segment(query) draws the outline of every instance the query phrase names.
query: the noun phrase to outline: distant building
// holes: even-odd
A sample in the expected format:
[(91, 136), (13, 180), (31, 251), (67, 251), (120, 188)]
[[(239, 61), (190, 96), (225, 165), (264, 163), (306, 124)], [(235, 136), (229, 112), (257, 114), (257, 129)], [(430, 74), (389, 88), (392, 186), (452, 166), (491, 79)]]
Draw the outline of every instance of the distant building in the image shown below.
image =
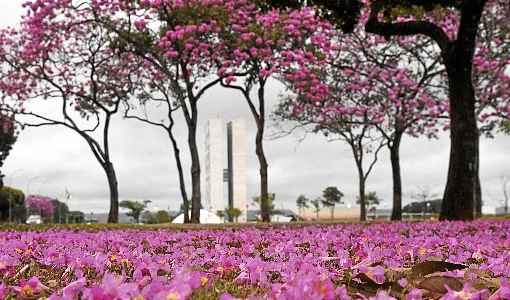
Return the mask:
[[(277, 209), (272, 211), (271, 216), (271, 221), (276, 222), (283, 221), (287, 222), (291, 221), (301, 221), (304, 219), (303, 218), (290, 209)], [(247, 215), (247, 221), (250, 222), (256, 222), (261, 220), (261, 217), (260, 210), (248, 210)]]
[[(209, 120), (207, 127), (206, 140), (206, 156), (205, 169), (206, 195), (204, 203), (204, 208), (210, 212), (216, 213), (224, 210), (229, 207), (233, 207), (241, 210), (242, 214), (237, 220), (241, 222), (246, 221), (247, 199), (247, 153), (246, 130), (244, 120), (238, 119), (225, 124), (223, 120), (218, 118)], [(228, 187), (227, 198), (225, 198), (224, 191), (224, 184), (226, 182)], [(225, 137), (225, 126), (226, 125), (227, 133)]]
[[(90, 213), (85, 215), (84, 223), (95, 223), (106, 224), (108, 220), (108, 213), (94, 213), (90, 214)], [(124, 213), (119, 213), (119, 224), (134, 224), (134, 220), (132, 217), (128, 216)]]
[[(360, 206), (335, 206), (334, 213), (334, 219), (339, 220), (358, 220), (360, 216)], [(313, 208), (307, 208), (302, 211), (299, 215), (306, 221), (317, 220), (330, 220), (331, 218), (331, 208), (325, 208), (321, 207), (320, 211), (318, 213), (318, 219), (317, 218), (317, 214)]]
[(205, 168), (206, 192), (205, 202), (202, 206), (207, 210), (213, 212), (220, 210), (224, 210), (226, 206), (224, 195), (224, 179), (225, 157), (225, 139), (224, 120), (217, 118), (219, 119), (212, 119), (208, 121), (206, 135), (206, 151), (205, 155), (206, 159)]
[(436, 214), (440, 213), (441, 209), (442, 200), (441, 199), (437, 199), (435, 200), (426, 201), (420, 202), (413, 202), (409, 204), (404, 206), (402, 210), (404, 214), (405, 213), (432, 213)]

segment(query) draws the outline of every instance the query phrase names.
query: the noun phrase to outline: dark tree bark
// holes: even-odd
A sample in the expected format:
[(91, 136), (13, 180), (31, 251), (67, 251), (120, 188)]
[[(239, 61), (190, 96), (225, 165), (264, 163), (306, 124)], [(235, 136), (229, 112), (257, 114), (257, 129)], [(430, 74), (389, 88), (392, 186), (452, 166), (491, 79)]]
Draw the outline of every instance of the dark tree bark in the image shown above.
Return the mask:
[(191, 181), (192, 185), (191, 206), (191, 217), (190, 222), (196, 224), (200, 224), (200, 211), (202, 206), (201, 201), (201, 175), (200, 158), (196, 139), (198, 119), (198, 101), (205, 91), (221, 81), (219, 79), (211, 82), (203, 88), (196, 94), (194, 90), (194, 85), (191, 80), (190, 74), (188, 73), (186, 64), (181, 64), (181, 69), (185, 84), (188, 102), (187, 104), (184, 97), (179, 97), (180, 104), (185, 118), (188, 130), (188, 144), (191, 161)]
[(447, 71), (449, 81), (451, 136), (451, 148), (450, 161), (447, 184), (444, 195), (440, 219), (457, 220), (474, 220), (475, 202), (481, 203), (482, 199), (477, 199), (478, 191), (482, 189), (479, 185), (478, 159), (479, 145), (479, 136), (475, 106), (476, 100), (472, 80), (472, 64), (478, 27), (483, 10), (485, 1), (465, 1), (461, 11), (461, 22), (457, 39), (443, 56)]
[(110, 208), (108, 216), (108, 223), (118, 223), (119, 219), (119, 200), (118, 183), (115, 171), (112, 162), (107, 162), (104, 167), (108, 181), (109, 186), (110, 198)]
[(271, 222), (270, 212), (270, 208), (268, 186), (268, 164), (267, 160), (265, 156), (263, 145), (263, 133), (264, 129), (258, 129), (256, 136), (256, 151), (257, 157), (259, 161), (260, 181), (261, 208), (261, 216), (263, 222)]
[(443, 199), (442, 209), (440, 219), (457, 220), (470, 220), (474, 218), (474, 206), (477, 195), (478, 169), (477, 157), (478, 149), (478, 133), (475, 109), (475, 96), (472, 81), (472, 64), (478, 27), (486, 0), (471, 0), (462, 2), (460, 10), (461, 20), (456, 40), (451, 41), (445, 32), (435, 24), (425, 21), (413, 21), (394, 23), (379, 22), (378, 15), (382, 8), (379, 1), (371, 6), (371, 15), (366, 25), (366, 31), (384, 36), (423, 34), (433, 39), (441, 49), (441, 55), (447, 70), (449, 85), (451, 132), (451, 147), (448, 177)]
[(189, 210), (189, 200), (187, 194), (185, 181), (184, 177), (184, 173), (180, 156), (180, 150), (178, 146), (177, 140), (175, 138), (173, 134), (173, 130), (174, 122), (172, 117), (170, 117), (171, 123), (168, 129), (168, 134), (171, 141), (174, 154), (174, 157), (176, 164), (178, 172), (179, 182), (180, 191), (184, 207), (183, 209), (184, 219), (184, 223), (190, 223)]
[(261, 216), (263, 222), (269, 222), (271, 221), (269, 197), (268, 186), (268, 163), (265, 155), (263, 143), (264, 134), (265, 126), (265, 80), (261, 79), (258, 91), (258, 99), (259, 105), (258, 114), (253, 114), (255, 120), (257, 124), (256, 143), (256, 154), (259, 161), (260, 177), (260, 186), (261, 208)]
[(478, 218), (482, 216), (482, 208), (483, 204), (482, 197), (481, 183), (479, 174), (480, 172), (480, 151), (479, 142), (480, 134), (478, 134), (477, 151), (476, 157), (477, 173), (476, 181), (475, 208), (475, 217)]
[(366, 179), (364, 175), (363, 176), (363, 171), (358, 170), (358, 174), (359, 178), (358, 177), (359, 183), (359, 195), (358, 193), (360, 208), (360, 221), (364, 222), (365, 221), (367, 220), (366, 201), (366, 193), (365, 189), (366, 185)]
[(372, 143), (374, 142), (369, 135), (369, 129), (372, 125), (367, 122), (363, 127), (359, 134), (355, 134), (350, 127), (344, 128), (345, 131), (337, 131), (338, 134), (348, 143), (351, 148), (358, 173), (359, 191), (358, 195), (360, 208), (360, 221), (367, 221), (366, 184), (367, 180), (378, 160), (379, 153), (386, 144), (386, 142), (379, 142), (375, 149), (371, 152), (373, 155), (367, 168), (365, 169), (364, 163), (365, 159), (365, 150), (367, 146), (365, 140), (366, 139)]
[(402, 181), (401, 177), (400, 156), (400, 146), (403, 133), (399, 132), (395, 132), (395, 137), (392, 143), (388, 145), (390, 152), (391, 165), (392, 169), (393, 189), (393, 204), (392, 211), (391, 220), (394, 221), (402, 220)]
[[(201, 173), (199, 156), (196, 138), (196, 134), (197, 122), (195, 118), (192, 124), (188, 128), (188, 142), (191, 158), (191, 170), (192, 192), (192, 200), (191, 198), (192, 205), (191, 218), (191, 222), (196, 224), (200, 223), (201, 195), (201, 188), (200, 175)], [(196, 105), (194, 109), (196, 112)]]

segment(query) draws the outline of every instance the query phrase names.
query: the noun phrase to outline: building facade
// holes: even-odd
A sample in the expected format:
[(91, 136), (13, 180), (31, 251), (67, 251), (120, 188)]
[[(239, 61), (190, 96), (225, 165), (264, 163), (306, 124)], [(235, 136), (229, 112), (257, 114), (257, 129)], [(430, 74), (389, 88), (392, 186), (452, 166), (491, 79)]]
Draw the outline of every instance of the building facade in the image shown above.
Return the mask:
[(206, 135), (206, 161), (205, 168), (206, 190), (206, 200), (202, 207), (209, 211), (215, 213), (219, 210), (225, 210), (224, 189), (224, 180), (223, 176), (225, 161), (225, 139), (224, 137), (225, 133), (223, 120), (218, 118), (219, 119), (212, 119), (208, 121)]
[[(242, 222), (246, 221), (247, 201), (247, 150), (246, 129), (244, 120), (240, 119), (233, 120), (227, 124), (221, 119), (210, 119), (207, 125), (206, 138), (206, 159), (205, 168), (206, 194), (204, 208), (211, 212), (216, 213), (219, 211), (224, 211), (230, 207), (240, 209), (242, 213), (238, 220)], [(225, 196), (225, 189), (227, 192)]]
[(240, 222), (245, 222), (247, 218), (247, 147), (245, 121), (241, 119), (230, 121), (227, 126), (228, 150), (228, 183), (229, 207), (234, 207), (239, 209), (243, 212), (239, 219)]

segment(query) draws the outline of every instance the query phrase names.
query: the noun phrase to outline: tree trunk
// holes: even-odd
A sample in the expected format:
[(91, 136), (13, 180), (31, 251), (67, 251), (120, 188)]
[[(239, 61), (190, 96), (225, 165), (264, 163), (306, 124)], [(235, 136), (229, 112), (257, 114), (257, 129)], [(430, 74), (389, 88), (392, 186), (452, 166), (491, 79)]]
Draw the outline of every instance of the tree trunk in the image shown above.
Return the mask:
[(364, 222), (367, 218), (366, 205), (365, 184), (365, 180), (363, 174), (359, 174), (359, 189), (360, 209), (360, 221)]
[(447, 183), (442, 203), (441, 220), (472, 220), (474, 217), (474, 205), (476, 198), (476, 194), (478, 177), (477, 162), (478, 140), (478, 132), (475, 111), (475, 99), (470, 77), (470, 73), (467, 75), (462, 66), (449, 66), (450, 106), (451, 132), (451, 144), (450, 159)]
[(116, 174), (112, 163), (108, 161), (104, 167), (108, 181), (109, 186), (110, 198), (110, 208), (108, 218), (108, 223), (119, 223), (119, 199), (118, 184)]
[(196, 119), (192, 125), (193, 126), (189, 126), (188, 139), (189, 148), (191, 156), (191, 170), (192, 192), (192, 200), (191, 223), (200, 224), (201, 195), (201, 191), (200, 172), (201, 174), (198, 149), (196, 139)]
[(395, 134), (395, 138), (391, 146), (389, 146), (390, 151), (391, 165), (392, 169), (393, 191), (393, 205), (391, 219), (393, 221), (397, 221), (402, 220), (402, 181), (401, 177), (400, 156), (399, 152), (402, 135), (402, 133), (396, 132)]
[(443, 199), (440, 220), (474, 220), (478, 180), (478, 163), (477, 158), (479, 146), (479, 138), (475, 108), (475, 95), (472, 80), (472, 67), (479, 22), (486, 2), (485, 0), (472, 0), (462, 2), (461, 19), (456, 41), (442, 54), (448, 76), (450, 104), (451, 147), (448, 177)]
[(174, 159), (175, 159), (178, 172), (179, 181), (179, 185), (182, 199), (184, 207), (183, 211), (184, 217), (184, 223), (190, 223), (189, 212), (189, 200), (187, 194), (185, 181), (184, 177), (184, 173), (180, 156), (180, 150), (177, 143), (172, 131), (173, 125), (173, 120), (172, 124), (169, 129), (168, 132), (172, 145), (174, 154)]
[(475, 217), (478, 218), (482, 216), (482, 205), (483, 207), (482, 194), (480, 176), (480, 151), (479, 142), (480, 134), (478, 131), (478, 138), (476, 154), (477, 175), (476, 179), (475, 198)]
[(270, 213), (270, 208), (268, 186), (268, 164), (264, 153), (263, 142), (264, 126), (265, 125), (261, 124), (256, 127), (258, 127), (256, 137), (256, 154), (259, 162), (260, 176), (260, 186), (261, 208), (261, 216), (263, 222), (270, 222), (271, 218)]
[(334, 211), (335, 207), (334, 204), (331, 208), (331, 221), (335, 220), (334, 219)]

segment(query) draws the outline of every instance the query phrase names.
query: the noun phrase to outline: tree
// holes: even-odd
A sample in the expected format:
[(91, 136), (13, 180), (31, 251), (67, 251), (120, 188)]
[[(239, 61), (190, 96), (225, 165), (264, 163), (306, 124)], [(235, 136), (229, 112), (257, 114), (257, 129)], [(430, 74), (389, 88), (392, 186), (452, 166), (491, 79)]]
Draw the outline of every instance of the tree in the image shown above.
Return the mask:
[[(48, 9), (49, 2), (26, 6), (28, 10), (17, 30), (9, 29), (1, 31), (0, 40), (3, 50), (0, 54), (0, 62), (2, 63), (5, 86), (10, 89), (11, 98), (23, 103), (43, 103), (45, 108), (57, 108), (40, 112), (28, 110), (18, 113), (26, 117), (25, 125), (33, 127), (50, 126), (60, 126), (70, 129), (85, 141), (106, 175), (109, 187), (110, 203), (108, 222), (113, 223), (118, 222), (118, 182), (110, 151), (110, 126), (113, 118), (119, 111), (120, 103), (131, 96), (137, 83), (137, 72), (140, 68), (140, 61), (136, 61), (134, 56), (122, 53), (117, 53), (112, 50), (112, 43), (115, 39), (114, 35), (96, 23), (89, 21), (90, 17), (85, 10), (73, 10), (70, 1), (58, 1)], [(54, 18), (55, 13), (63, 18)]]
[(344, 194), (336, 187), (330, 186), (323, 190), (322, 201), (322, 203), (324, 207), (329, 207), (331, 210), (331, 220), (335, 219), (334, 218), (334, 209), (336, 204), (343, 204), (342, 197), (343, 199)]
[[(136, 95), (137, 103), (125, 102), (125, 108), (124, 117), (127, 119), (132, 119), (164, 130), (170, 140), (172, 146), (173, 156), (177, 167), (180, 191), (183, 205), (184, 223), (190, 223), (189, 213), (190, 207), (184, 174), (184, 170), (181, 158), (181, 151), (176, 137), (174, 131), (175, 121), (174, 112), (178, 110), (180, 101), (176, 101), (173, 97), (172, 89), (165, 85), (169, 82), (162, 73), (155, 70), (151, 70), (151, 65), (147, 65), (144, 74), (145, 80), (148, 82), (142, 88), (137, 91)], [(151, 110), (159, 110), (164, 109), (166, 118), (163, 120), (154, 120), (154, 117), (151, 117)], [(158, 78), (157, 82), (152, 78)], [(177, 95), (176, 97), (183, 95)]]
[(314, 211), (316, 215), (316, 221), (320, 220), (319, 219), (320, 206), (323, 201), (323, 199), (319, 197), (315, 199), (310, 201), (314, 209)]
[(431, 192), (430, 188), (426, 186), (421, 186), (423, 187), (418, 187), (418, 191), (415, 192), (411, 194), (411, 198), (416, 200), (420, 202), (425, 202), (433, 199), (437, 197), (437, 194)]
[[(508, 20), (510, 15), (507, 1), (467, 0), (452, 1), (436, 0), (429, 1), (413, 0), (388, 1), (380, 0), (363, 3), (358, 0), (349, 0), (335, 1), (317, 0), (307, 4), (318, 4), (326, 14), (337, 20), (338, 25), (352, 30), (357, 22), (363, 8), (369, 9), (369, 15), (365, 23), (365, 30), (383, 37), (424, 35), (435, 42), (445, 67), (448, 84), (451, 150), (447, 182), (444, 194), (440, 219), (457, 220), (469, 220), (474, 218), (475, 204), (480, 202), (481, 189), (479, 185), (478, 169), (479, 161), (479, 135), (476, 112), (476, 99), (472, 76), (477, 35), (483, 12), (488, 2), (500, 5), (494, 11)], [(284, 1), (283, 5), (301, 6), (303, 1)], [(268, 5), (275, 5), (275, 1), (267, 1)], [(345, 11), (352, 12), (351, 16), (346, 16)], [(454, 11), (455, 13), (449, 15), (445, 12)], [(445, 18), (445, 14), (456, 18)], [(383, 21), (380, 16), (385, 16)]]
[[(267, 206), (268, 204), (269, 213), (272, 214), (275, 209), (275, 203), (274, 205), (275, 198), (275, 194), (273, 193), (269, 193)], [(253, 204), (257, 206), (261, 207), (261, 197), (259, 196), (257, 196), (252, 198)]]
[(84, 223), (85, 219), (85, 215), (83, 212), (79, 211), (71, 211), (68, 213), (67, 220), (68, 224), (80, 224)]
[(5, 221), (11, 222), (22, 223), (25, 221), (26, 217), (25, 194), (21, 190), (5, 186), (0, 189), (0, 221), (4, 222)]
[(171, 220), (170, 216), (168, 212), (164, 210), (160, 210), (156, 212), (156, 218), (158, 222), (158, 224), (170, 223), (171, 221)]
[(158, 221), (155, 214), (147, 210), (146, 210), (141, 213), (140, 218), (141, 222), (145, 224), (157, 224), (158, 222)]
[(226, 214), (225, 210), (218, 210), (216, 213), (216, 214), (220, 219), (224, 220), (224, 219), (226, 215)]
[(303, 214), (303, 210), (306, 208), (309, 208), (309, 204), (308, 204), (310, 201), (306, 196), (301, 194), (301, 196), (300, 194), (296, 200), (296, 204), (301, 215)]
[[(270, 210), (268, 186), (268, 162), (264, 150), (263, 142), (266, 119), (266, 86), (271, 76), (283, 76), (291, 63), (296, 63), (300, 60), (299, 65), (305, 65), (304, 61), (308, 62), (317, 60), (329, 43), (326, 37), (330, 27), (316, 16), (312, 9), (307, 9), (288, 11), (271, 11), (265, 14), (253, 9), (243, 16), (243, 21), (231, 26), (231, 31), (226, 31), (224, 38), (226, 50), (226, 55), (218, 70), (219, 75), (225, 77), (221, 82), (222, 86), (239, 91), (243, 96), (247, 103), (256, 125), (257, 131), (255, 140), (256, 154), (259, 161), (261, 209), (261, 214), (263, 222), (270, 222)], [(241, 74), (242, 84), (233, 84), (237, 79), (234, 74)]]
[(151, 201), (149, 200), (145, 200), (142, 202), (137, 201), (133, 200), (124, 200), (120, 202), (120, 207), (128, 209), (129, 211), (127, 214), (128, 216), (133, 218), (136, 224), (140, 222), (140, 216), (142, 212), (146, 209), (148, 205)]
[(26, 202), (27, 210), (28, 214), (40, 215), (42, 219), (46, 222), (50, 222), (52, 220), (54, 212), (55, 212), (54, 199), (45, 196), (37, 195), (30, 195), (26, 198)]
[(154, 213), (146, 210), (141, 213), (140, 218), (141, 222), (145, 223), (146, 224), (158, 224), (171, 223), (171, 218), (168, 212), (164, 210), (160, 210)]
[[(375, 191), (370, 191), (372, 192), (368, 192), (365, 199), (366, 201), (367, 207), (369, 210), (373, 209), (382, 202), (382, 201), (376, 193)], [(356, 202), (358, 205), (361, 202), (359, 197), (358, 195)]]
[(4, 174), (2, 174), (1, 170), (3, 166), (4, 162), (8, 156), (15, 142), (16, 142), (18, 133), (16, 129), (16, 125), (13, 113), (8, 111), (4, 109), (3, 105), (0, 105), (0, 189), (2, 189), (4, 185), (3, 180)]
[(393, 199), (392, 220), (400, 220), (402, 216), (402, 178), (400, 164), (400, 147), (404, 134), (414, 137), (423, 136), (435, 138), (439, 129), (445, 125), (447, 108), (443, 93), (439, 93), (435, 82), (442, 69), (440, 65), (440, 58), (430, 54), (431, 41), (422, 37), (412, 38), (413, 43), (409, 43), (409, 37), (397, 38), (387, 41), (375, 35), (366, 33), (361, 26), (357, 26), (352, 34), (339, 34), (338, 39), (342, 41), (339, 45), (337, 54), (333, 55), (327, 69), (331, 96), (334, 100), (327, 104), (325, 113), (338, 115), (355, 113), (360, 116), (367, 114), (369, 118), (359, 118), (354, 122), (369, 122), (380, 134), (385, 141), (390, 154), (393, 186)]
[(60, 201), (56, 199), (52, 199), (52, 204), (54, 208), (54, 212), (52, 216), (53, 218), (52, 222), (58, 224), (62, 224), (67, 223), (67, 221), (69, 213), (69, 209), (66, 203)]
[(238, 222), (239, 215), (240, 217), (242, 213), (242, 212), (240, 209), (236, 208), (230, 208), (226, 209), (226, 214), (230, 220), (234, 222)]
[[(196, 137), (198, 125), (198, 102), (209, 89), (220, 83), (222, 77), (218, 75), (216, 62), (222, 58), (223, 50), (223, 40), (219, 37), (221, 32), (245, 21), (238, 16), (249, 15), (248, 11), (254, 7), (249, 2), (228, 0), (220, 1), (196, 1), (175, 3), (164, 1), (151, 2), (143, 1), (125, 2), (120, 6), (114, 1), (105, 1), (89, 6), (96, 21), (118, 35), (116, 50), (134, 55), (142, 59), (164, 75), (165, 83), (171, 90), (183, 114), (188, 131), (188, 144), (191, 161), (192, 202), (191, 223), (200, 223), (201, 189), (201, 171), (199, 154)], [(120, 7), (122, 13), (117, 13)]]
[(296, 100), (289, 98), (280, 103), (274, 116), (284, 121), (291, 121), (299, 124), (291, 130), (303, 128), (302, 129), (316, 133), (321, 133), (330, 141), (336, 141), (338, 140), (346, 142), (349, 146), (353, 155), (358, 175), (358, 186), (359, 196), (362, 200), (360, 204), (360, 220), (365, 222), (366, 218), (365, 188), (367, 180), (379, 158), (380, 151), (385, 147), (386, 141), (377, 134), (378, 133), (368, 120), (368, 114), (362, 113), (360, 118), (355, 114), (323, 114), (323, 108), (327, 106), (328, 100), (322, 100), (315, 105), (308, 105), (311, 103), (301, 98), (296, 107)]

